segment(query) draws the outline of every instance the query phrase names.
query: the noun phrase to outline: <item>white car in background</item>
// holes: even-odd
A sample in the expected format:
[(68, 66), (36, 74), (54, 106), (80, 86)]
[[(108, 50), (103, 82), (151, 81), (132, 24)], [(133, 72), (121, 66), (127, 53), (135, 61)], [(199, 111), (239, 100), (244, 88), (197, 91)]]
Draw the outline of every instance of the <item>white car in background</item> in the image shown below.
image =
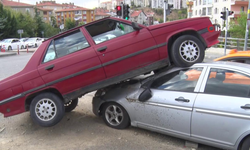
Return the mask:
[(42, 44), (43, 40), (43, 38), (37, 37), (32, 37), (34, 38), (30, 38), (26, 41), (25, 42), (25, 48), (26, 46), (30, 47), (34, 47), (34, 48), (38, 47)]
[(18, 49), (19, 46), (19, 49), (23, 49), (25, 48), (25, 44), (18, 39), (16, 38), (8, 38), (10, 39), (5, 39), (2, 43), (2, 40), (0, 44), (1, 48), (1, 49), (10, 50)]

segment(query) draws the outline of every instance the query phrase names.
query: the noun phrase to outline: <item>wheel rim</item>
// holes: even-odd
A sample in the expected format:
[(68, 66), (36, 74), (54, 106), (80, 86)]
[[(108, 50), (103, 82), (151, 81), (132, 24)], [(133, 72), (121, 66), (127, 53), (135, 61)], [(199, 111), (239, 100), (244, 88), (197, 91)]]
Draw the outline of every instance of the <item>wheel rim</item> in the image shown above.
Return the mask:
[(113, 126), (117, 126), (122, 123), (122, 122), (124, 118), (122, 109), (118, 106), (114, 105), (110, 105), (109, 108), (108, 106), (105, 112), (105, 117), (108, 123)]
[(40, 100), (39, 100), (36, 105), (35, 107), (35, 111), (36, 115), (40, 120), (45, 121), (49, 121), (53, 119), (56, 115), (57, 109), (56, 105), (52, 100), (45, 98)]
[(200, 54), (200, 50), (198, 44), (191, 40), (187, 40), (182, 43), (181, 44), (179, 50), (180, 55), (184, 61), (185, 60), (187, 62), (193, 62), (197, 61), (198, 57), (199, 59)]

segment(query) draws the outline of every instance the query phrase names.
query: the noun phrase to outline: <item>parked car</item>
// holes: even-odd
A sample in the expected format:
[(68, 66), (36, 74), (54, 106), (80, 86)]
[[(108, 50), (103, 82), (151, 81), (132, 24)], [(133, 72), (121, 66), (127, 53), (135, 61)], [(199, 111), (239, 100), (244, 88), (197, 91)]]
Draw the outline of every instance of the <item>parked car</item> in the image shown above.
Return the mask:
[[(122, 129), (132, 125), (132, 126), (146, 129), (200, 143), (224, 149), (250, 150), (250, 94), (250, 68), (248, 64), (237, 63), (233, 62), (214, 62), (212, 63), (198, 63), (190, 67), (180, 68), (174, 67), (162, 73), (142, 79), (131, 80), (104, 88), (97, 91), (92, 101), (94, 114), (102, 117), (105, 123), (110, 127), (117, 129)], [(231, 75), (235, 77), (229, 83), (224, 80), (230, 80)], [(246, 81), (244, 82), (236, 82), (238, 81)]]
[[(204, 57), (205, 49), (219, 42), (218, 38), (220, 31), (209, 32), (207, 28), (212, 26), (208, 17), (186, 19), (148, 27), (122, 19), (109, 17), (89, 23), (54, 36), (43, 42), (30, 59), (26, 66), (22, 71), (10, 77), (0, 81), (0, 111), (6, 117), (29, 111), (33, 120), (41, 126), (52, 126), (58, 123), (62, 118), (65, 111), (72, 111), (77, 104), (79, 97), (87, 93), (130, 78), (147, 73), (153, 70), (159, 71), (159, 69), (170, 66), (173, 63), (178, 66), (189, 66), (197, 62), (202, 62)], [(99, 43), (95, 43), (94, 38), (103, 35), (108, 35), (112, 33), (114, 38)]]
[(20, 49), (24, 49), (25, 48), (24, 43), (19, 40), (20, 39), (14, 38), (8, 38), (10, 39), (5, 39), (2, 43), (1, 41), (1, 45), (0, 45), (2, 49), (9, 50), (18, 49), (19, 46)]
[(27, 47), (28, 44), (28, 47), (33, 47), (34, 48), (39, 47), (42, 43), (43, 42), (43, 38), (37, 37), (32, 37), (34, 38), (30, 38), (25, 41), (25, 46)]
[(236, 49), (232, 49), (234, 50), (231, 50), (229, 54), (225, 56), (223, 56), (214, 60), (215, 61), (229, 61), (238, 62), (250, 64), (250, 50), (244, 51), (239, 51)]
[(24, 43), (25, 42), (30, 38), (20, 38), (19, 40)]

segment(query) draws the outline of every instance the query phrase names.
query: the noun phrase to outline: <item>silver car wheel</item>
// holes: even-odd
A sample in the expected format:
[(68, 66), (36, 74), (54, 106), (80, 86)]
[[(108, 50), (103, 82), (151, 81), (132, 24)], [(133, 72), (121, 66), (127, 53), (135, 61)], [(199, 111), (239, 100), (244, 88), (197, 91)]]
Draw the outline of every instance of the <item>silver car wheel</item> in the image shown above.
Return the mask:
[(180, 57), (181, 55), (182, 59), (186, 61), (186, 62), (190, 62), (190, 63), (194, 62), (199, 58), (200, 54), (200, 50), (198, 44), (191, 40), (187, 40), (183, 42), (182, 42), (179, 49)]
[(40, 100), (39, 100), (35, 106), (35, 113), (38, 118), (43, 121), (49, 121), (53, 119), (56, 115), (57, 109), (56, 105), (52, 100), (45, 98)]
[(110, 105), (105, 111), (105, 117), (108, 123), (113, 126), (117, 126), (121, 124), (124, 118), (123, 112), (121, 108), (119, 106), (115, 105)]

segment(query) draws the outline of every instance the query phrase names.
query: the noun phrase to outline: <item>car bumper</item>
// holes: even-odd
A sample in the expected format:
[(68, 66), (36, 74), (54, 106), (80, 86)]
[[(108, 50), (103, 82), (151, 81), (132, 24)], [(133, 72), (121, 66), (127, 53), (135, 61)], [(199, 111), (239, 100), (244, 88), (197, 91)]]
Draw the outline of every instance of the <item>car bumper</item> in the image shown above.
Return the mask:
[(1, 113), (5, 116), (3, 117), (7, 117), (15, 115), (22, 113), (26, 111), (25, 108), (25, 97), (23, 97), (10, 101), (6, 102), (4, 101), (0, 101), (0, 113)]

